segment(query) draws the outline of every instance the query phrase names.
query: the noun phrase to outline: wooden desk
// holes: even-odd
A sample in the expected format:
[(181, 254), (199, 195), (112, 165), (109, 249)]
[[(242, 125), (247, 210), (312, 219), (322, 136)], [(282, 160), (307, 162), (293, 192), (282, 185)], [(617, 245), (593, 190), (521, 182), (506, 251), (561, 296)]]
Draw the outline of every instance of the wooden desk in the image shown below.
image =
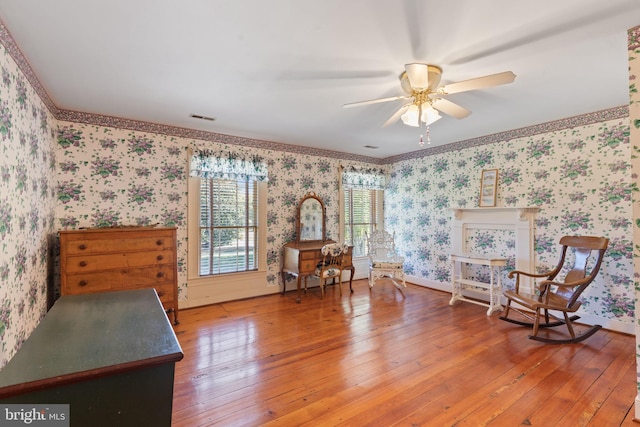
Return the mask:
[[(301, 279), (314, 275), (317, 264), (323, 260), (321, 249), (325, 244), (336, 243), (332, 240), (304, 243), (291, 242), (285, 245), (283, 249), (283, 266), (281, 272), (283, 286), (282, 295), (286, 290), (286, 274), (288, 273), (297, 277), (297, 297), (296, 302), (300, 302)], [(352, 282), (355, 272), (352, 259), (353, 246), (350, 246), (348, 251), (344, 256), (344, 261), (345, 265), (342, 269), (351, 271), (349, 283), (350, 291), (353, 292), (352, 286)]]
[(0, 403), (35, 404), (70, 404), (70, 426), (171, 426), (171, 420), (175, 363), (184, 357), (174, 332), (154, 289), (142, 289), (67, 296), (59, 298), (17, 353), (0, 372)]
[[(502, 288), (501, 277), (499, 273), (499, 268), (506, 266), (506, 258), (471, 254), (450, 254), (451, 265), (452, 297), (449, 304), (453, 305), (458, 301), (465, 301), (489, 307), (488, 308), (487, 315), (503, 310), (499, 300)], [(464, 277), (463, 268), (463, 263), (489, 266), (490, 272), (490, 283), (486, 283), (468, 279)], [(483, 290), (489, 295), (489, 302), (485, 303), (472, 299), (466, 298), (463, 294), (463, 290), (468, 287)]]

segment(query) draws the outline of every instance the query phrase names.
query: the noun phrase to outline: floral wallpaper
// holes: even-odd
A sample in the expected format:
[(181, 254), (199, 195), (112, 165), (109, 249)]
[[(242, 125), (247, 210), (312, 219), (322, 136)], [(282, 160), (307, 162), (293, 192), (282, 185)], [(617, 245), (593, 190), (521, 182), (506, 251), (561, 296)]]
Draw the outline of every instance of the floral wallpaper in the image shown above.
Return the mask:
[(54, 220), (55, 200), (54, 194), (55, 174), (53, 134), (57, 122), (14, 62), (4, 46), (0, 44), (0, 278), (0, 368), (4, 366), (26, 339), (45, 314), (51, 300), (50, 280), (53, 250), (52, 236), (55, 228)]
[[(537, 206), (535, 240), (536, 264), (540, 270), (550, 269), (557, 264), (559, 238), (564, 235), (603, 235), (610, 238), (610, 245), (599, 276), (586, 292), (582, 310), (593, 315), (629, 323), (634, 320), (634, 291), (632, 285), (633, 270), (631, 228), (632, 223), (631, 196), (638, 188), (631, 175), (629, 131), (628, 118), (622, 118), (474, 147), (395, 163), (391, 165), (390, 182), (385, 195), (385, 220), (387, 229), (395, 231), (398, 238), (397, 246), (404, 256), (407, 273), (428, 281), (449, 282), (452, 223), (452, 207), (477, 207), (482, 169), (499, 169), (498, 197), (497, 206), (514, 207)], [(510, 254), (515, 245), (513, 233), (483, 231), (469, 236), (468, 247), (481, 253)], [(506, 272), (514, 268), (514, 261), (511, 255)], [(505, 280), (506, 287), (513, 286), (512, 282)]]
[[(629, 82), (630, 104), (629, 108), (631, 141), (632, 141), (632, 152), (631, 156), (632, 168), (632, 178), (637, 181), (640, 174), (640, 95), (638, 91), (638, 82), (636, 77), (640, 75), (640, 26), (628, 30)], [(633, 226), (634, 256), (634, 286), (636, 306), (635, 309), (638, 314), (635, 318), (640, 318), (640, 245), (637, 243), (640, 242), (640, 193), (634, 193), (633, 208), (634, 228)], [(640, 379), (640, 324), (637, 320), (635, 324), (636, 342), (636, 363), (638, 375)], [(635, 418), (640, 419), (640, 401), (636, 397)], [(640, 382), (638, 382), (638, 390), (640, 396)]]
[(85, 126), (61, 125), (56, 133), (57, 146), (56, 163), (58, 170), (56, 192), (58, 202), (56, 212), (58, 228), (101, 227), (121, 225), (150, 225), (158, 223), (169, 226), (184, 226), (184, 213), (175, 207), (184, 204), (183, 195), (185, 191), (186, 174), (183, 150), (173, 145), (163, 146), (154, 138), (129, 132), (114, 132), (108, 129), (96, 129)]
[(56, 162), (58, 169), (56, 191), (57, 196), (56, 225), (59, 229), (129, 225), (151, 225), (176, 226), (178, 230), (178, 268), (179, 300), (188, 299), (188, 288), (186, 272), (188, 148), (192, 147), (220, 150), (248, 157), (259, 153), (268, 168), (267, 260), (268, 266), (267, 280), (270, 285), (279, 286), (280, 253), (282, 245), (294, 239), (295, 215), (299, 201), (308, 191), (313, 191), (322, 199), (327, 211), (327, 238), (338, 239), (338, 182), (341, 160), (300, 154), (239, 147), (233, 145), (77, 123), (61, 122), (55, 137), (57, 141)]

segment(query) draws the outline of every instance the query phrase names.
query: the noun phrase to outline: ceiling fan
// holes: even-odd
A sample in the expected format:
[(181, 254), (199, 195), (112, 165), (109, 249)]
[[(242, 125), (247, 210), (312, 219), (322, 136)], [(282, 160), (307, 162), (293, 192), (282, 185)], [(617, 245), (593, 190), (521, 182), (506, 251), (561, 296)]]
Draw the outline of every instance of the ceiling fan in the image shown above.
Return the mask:
[(401, 73), (400, 78), (401, 87), (406, 95), (390, 97), (344, 104), (343, 108), (353, 107), (405, 99), (411, 100), (402, 106), (384, 123), (383, 127), (389, 126), (400, 119), (407, 125), (417, 127), (423, 123), (428, 126), (441, 118), (439, 111), (458, 119), (466, 118), (471, 112), (465, 108), (445, 98), (447, 95), (511, 83), (515, 80), (515, 74), (510, 71), (494, 74), (439, 86), (443, 69), (439, 66), (422, 63), (411, 63), (405, 65), (405, 71)]

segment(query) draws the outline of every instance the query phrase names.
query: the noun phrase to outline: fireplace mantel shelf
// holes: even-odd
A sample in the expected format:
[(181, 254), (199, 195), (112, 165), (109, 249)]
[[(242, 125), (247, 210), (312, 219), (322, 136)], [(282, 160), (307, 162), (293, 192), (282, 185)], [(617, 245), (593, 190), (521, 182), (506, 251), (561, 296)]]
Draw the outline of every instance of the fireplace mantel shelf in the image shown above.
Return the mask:
[(508, 211), (518, 211), (520, 219), (524, 220), (527, 214), (533, 214), (537, 213), (540, 208), (536, 206), (525, 206), (523, 207), (485, 207), (463, 208), (450, 208), (454, 213), (455, 219), (460, 219), (464, 212), (472, 213), (479, 212), (492, 212), (496, 213)]

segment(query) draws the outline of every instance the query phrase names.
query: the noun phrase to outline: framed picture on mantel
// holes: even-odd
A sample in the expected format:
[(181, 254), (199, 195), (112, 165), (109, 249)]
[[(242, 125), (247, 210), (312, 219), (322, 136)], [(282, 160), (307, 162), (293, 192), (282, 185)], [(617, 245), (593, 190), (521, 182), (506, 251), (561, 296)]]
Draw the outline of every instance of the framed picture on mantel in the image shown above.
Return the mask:
[(481, 177), (480, 190), (479, 207), (495, 207), (496, 205), (497, 188), (498, 176), (498, 169), (486, 169), (482, 171)]

